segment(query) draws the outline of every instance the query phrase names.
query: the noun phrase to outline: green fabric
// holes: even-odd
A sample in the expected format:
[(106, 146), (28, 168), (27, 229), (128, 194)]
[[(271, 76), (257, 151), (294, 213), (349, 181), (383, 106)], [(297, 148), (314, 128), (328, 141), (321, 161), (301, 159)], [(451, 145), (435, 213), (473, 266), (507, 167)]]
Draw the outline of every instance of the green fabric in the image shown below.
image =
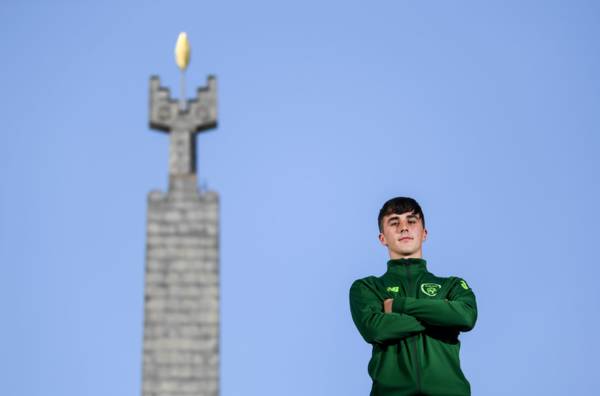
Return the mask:
[[(373, 381), (371, 396), (407, 396), (412, 395), (441, 396), (461, 396), (470, 395), (470, 384), (461, 371), (459, 357), (460, 342), (458, 338), (459, 332), (469, 331), (474, 327), (477, 316), (476, 299), (472, 290), (463, 279), (455, 277), (440, 278), (427, 271), (425, 259), (410, 259), (388, 260), (388, 271), (380, 277), (372, 276), (355, 281), (350, 288), (350, 307), (353, 320), (363, 338), (373, 345), (372, 356), (367, 369)], [(383, 313), (383, 300), (394, 298), (391, 313)]]

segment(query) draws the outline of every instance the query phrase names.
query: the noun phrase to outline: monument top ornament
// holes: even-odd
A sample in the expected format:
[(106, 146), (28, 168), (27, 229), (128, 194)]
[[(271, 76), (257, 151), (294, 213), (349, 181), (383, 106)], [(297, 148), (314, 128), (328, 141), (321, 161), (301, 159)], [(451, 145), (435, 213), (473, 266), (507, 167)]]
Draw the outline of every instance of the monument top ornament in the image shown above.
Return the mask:
[(190, 61), (190, 48), (186, 33), (181, 32), (178, 38), (175, 49), (175, 61), (181, 72), (181, 90), (179, 100), (172, 99), (168, 88), (160, 87), (160, 80), (158, 76), (151, 76), (150, 81), (150, 128), (169, 133), (170, 137), (169, 162), (169, 190), (175, 189), (180, 185), (192, 183), (196, 186), (196, 133), (215, 128), (217, 124), (217, 89), (215, 76), (208, 76), (206, 86), (198, 88), (194, 99), (185, 99), (185, 72)]

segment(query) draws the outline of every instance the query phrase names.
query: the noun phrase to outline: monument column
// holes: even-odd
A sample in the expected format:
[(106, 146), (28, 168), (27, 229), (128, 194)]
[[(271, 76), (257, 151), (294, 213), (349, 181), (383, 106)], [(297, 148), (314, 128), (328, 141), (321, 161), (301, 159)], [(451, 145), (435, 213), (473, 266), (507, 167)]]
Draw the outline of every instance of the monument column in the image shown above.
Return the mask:
[[(199, 88), (194, 99), (188, 100), (182, 95), (179, 101), (171, 99), (169, 89), (161, 87), (159, 77), (150, 77), (150, 127), (170, 134), (169, 162), (169, 186), (167, 192), (151, 191), (148, 197), (144, 322), (142, 396), (217, 396), (219, 392), (219, 202), (217, 192), (201, 191), (197, 188), (196, 165), (196, 133), (217, 127), (216, 78), (210, 76), (205, 87)], [(186, 35), (181, 33), (176, 48), (176, 59), (183, 73), (189, 61), (189, 48)]]

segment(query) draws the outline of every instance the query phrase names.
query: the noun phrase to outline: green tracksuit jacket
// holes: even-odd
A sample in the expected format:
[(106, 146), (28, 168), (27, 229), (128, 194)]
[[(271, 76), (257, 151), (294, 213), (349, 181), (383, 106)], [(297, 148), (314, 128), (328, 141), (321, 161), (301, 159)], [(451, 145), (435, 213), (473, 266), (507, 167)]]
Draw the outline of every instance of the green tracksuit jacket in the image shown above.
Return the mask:
[[(373, 381), (371, 396), (406, 396), (413, 395), (442, 396), (461, 396), (470, 395), (470, 384), (461, 371), (459, 357), (460, 342), (458, 338), (459, 332), (472, 330), (476, 321), (477, 313), (475, 295), (465, 281), (456, 277), (440, 278), (427, 271), (425, 260), (409, 258), (388, 261), (388, 271), (380, 277), (372, 276), (355, 281), (350, 288), (350, 307), (353, 320), (364, 339), (373, 345), (372, 356), (367, 369)], [(383, 313), (383, 300), (393, 298), (392, 313)]]

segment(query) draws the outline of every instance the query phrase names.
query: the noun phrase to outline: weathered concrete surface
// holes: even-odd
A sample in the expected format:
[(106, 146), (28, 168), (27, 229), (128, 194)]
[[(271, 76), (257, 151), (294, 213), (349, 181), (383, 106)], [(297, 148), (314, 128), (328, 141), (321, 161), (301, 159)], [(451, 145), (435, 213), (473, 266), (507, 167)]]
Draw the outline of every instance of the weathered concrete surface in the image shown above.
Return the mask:
[(195, 180), (191, 180), (187, 189), (175, 189), (166, 194), (159, 192), (151, 192), (148, 197), (147, 246), (145, 292), (145, 310), (143, 364), (143, 396), (216, 396), (219, 392), (219, 245), (219, 205), (218, 196), (215, 192), (196, 193)]

